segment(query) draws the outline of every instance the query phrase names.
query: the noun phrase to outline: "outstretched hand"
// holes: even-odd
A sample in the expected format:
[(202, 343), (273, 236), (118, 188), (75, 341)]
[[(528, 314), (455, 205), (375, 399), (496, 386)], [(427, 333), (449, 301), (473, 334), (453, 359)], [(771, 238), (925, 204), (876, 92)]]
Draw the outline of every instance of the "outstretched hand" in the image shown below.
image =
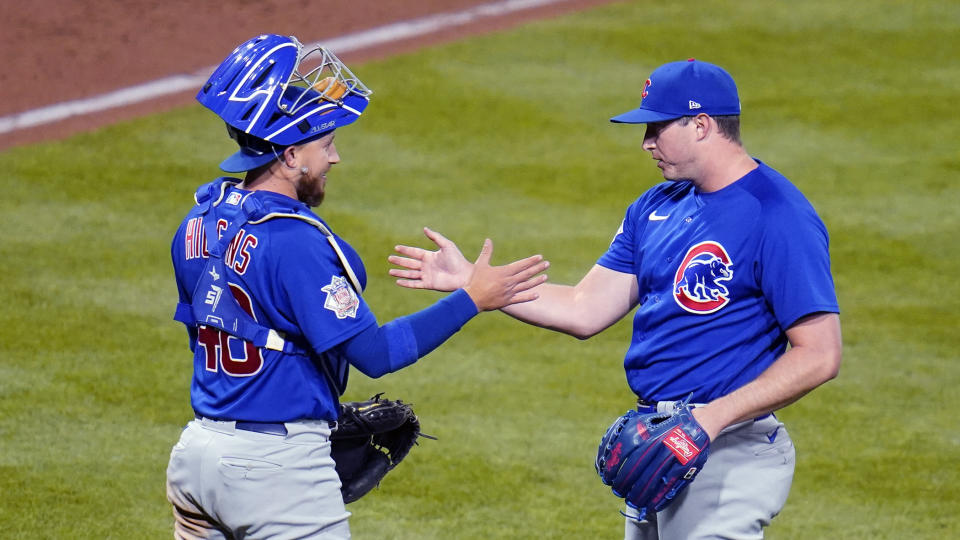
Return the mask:
[(464, 287), (468, 281), (473, 270), (473, 266), (463, 255), (456, 245), (441, 234), (425, 227), (424, 233), (439, 249), (435, 251), (430, 251), (420, 248), (402, 245), (395, 246), (395, 251), (403, 256), (392, 255), (387, 258), (389, 262), (405, 269), (389, 269), (389, 275), (399, 278), (396, 282), (401, 287), (449, 292)]
[(513, 304), (535, 300), (539, 295), (532, 289), (546, 281), (548, 276), (540, 274), (549, 267), (549, 262), (536, 255), (501, 266), (490, 266), (494, 243), (487, 238), (476, 261), (473, 265), (466, 259), (455, 244), (439, 233), (425, 228), (425, 235), (439, 247), (436, 252), (408, 246), (396, 246), (395, 250), (404, 257), (392, 255), (387, 260), (403, 269), (389, 269), (389, 275), (399, 278), (396, 284), (409, 288), (449, 291), (464, 288), (480, 311), (494, 310)]

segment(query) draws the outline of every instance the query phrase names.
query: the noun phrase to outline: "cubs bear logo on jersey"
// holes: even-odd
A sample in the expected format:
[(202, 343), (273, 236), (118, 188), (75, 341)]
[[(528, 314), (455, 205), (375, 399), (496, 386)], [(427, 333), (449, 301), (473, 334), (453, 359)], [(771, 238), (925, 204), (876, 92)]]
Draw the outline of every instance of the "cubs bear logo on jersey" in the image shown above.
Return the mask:
[(711, 241), (705, 241), (695, 245), (688, 250), (677, 270), (674, 282), (674, 298), (678, 305), (688, 312), (699, 314), (715, 313), (730, 301), (729, 292), (723, 283), (733, 278), (733, 264), (728, 254), (721, 244)]
[(360, 302), (358, 297), (345, 278), (338, 276), (332, 276), (331, 283), (321, 288), (327, 295), (324, 305), (325, 308), (334, 312), (339, 320), (349, 317), (355, 319)]

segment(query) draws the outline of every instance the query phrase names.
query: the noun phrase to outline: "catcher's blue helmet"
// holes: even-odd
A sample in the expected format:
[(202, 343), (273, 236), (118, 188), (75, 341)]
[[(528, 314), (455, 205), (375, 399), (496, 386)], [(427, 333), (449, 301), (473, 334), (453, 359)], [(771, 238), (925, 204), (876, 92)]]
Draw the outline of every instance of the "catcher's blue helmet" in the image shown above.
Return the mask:
[(197, 95), (197, 100), (225, 121), (229, 134), (240, 144), (240, 150), (221, 163), (221, 169), (228, 172), (240, 172), (257, 168), (276, 158), (284, 147), (313, 139), (356, 120), (368, 105), (371, 92), (332, 52), (321, 46), (313, 47), (305, 52), (303, 46), (295, 37), (264, 34), (247, 41), (236, 48), (213, 73)]

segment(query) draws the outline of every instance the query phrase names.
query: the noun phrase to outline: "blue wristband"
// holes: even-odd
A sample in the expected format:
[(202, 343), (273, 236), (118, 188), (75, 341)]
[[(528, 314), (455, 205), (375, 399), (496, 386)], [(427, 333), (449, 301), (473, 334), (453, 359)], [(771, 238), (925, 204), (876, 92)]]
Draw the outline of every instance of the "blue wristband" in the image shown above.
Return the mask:
[(459, 289), (423, 310), (391, 321), (379, 328), (374, 325), (339, 345), (338, 348), (348, 361), (366, 375), (375, 378), (410, 365), (436, 348), (449, 338), (478, 313), (478, 309), (464, 289)]
[(459, 289), (429, 307), (415, 313), (397, 319), (408, 323), (416, 339), (418, 357), (423, 357), (441, 344), (459, 330), (467, 322), (478, 314), (478, 308), (464, 289)]

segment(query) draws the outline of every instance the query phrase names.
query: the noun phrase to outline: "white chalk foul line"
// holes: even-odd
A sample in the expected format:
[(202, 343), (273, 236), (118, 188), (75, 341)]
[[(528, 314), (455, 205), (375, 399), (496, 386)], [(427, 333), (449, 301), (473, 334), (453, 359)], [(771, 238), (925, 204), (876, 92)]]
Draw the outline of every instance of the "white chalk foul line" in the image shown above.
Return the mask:
[[(176, 75), (82, 99), (67, 101), (6, 116), (0, 118), (0, 134), (16, 131), (79, 116), (134, 104), (160, 97), (199, 88), (217, 67), (210, 66), (189, 74)], [(339, 55), (343, 53), (428, 34), (452, 27), (461, 26), (487, 18), (497, 17), (528, 9), (566, 2), (570, 0), (503, 0), (469, 8), (461, 11), (437, 14), (407, 21), (403, 21), (310, 44), (311, 47), (321, 43)]]

